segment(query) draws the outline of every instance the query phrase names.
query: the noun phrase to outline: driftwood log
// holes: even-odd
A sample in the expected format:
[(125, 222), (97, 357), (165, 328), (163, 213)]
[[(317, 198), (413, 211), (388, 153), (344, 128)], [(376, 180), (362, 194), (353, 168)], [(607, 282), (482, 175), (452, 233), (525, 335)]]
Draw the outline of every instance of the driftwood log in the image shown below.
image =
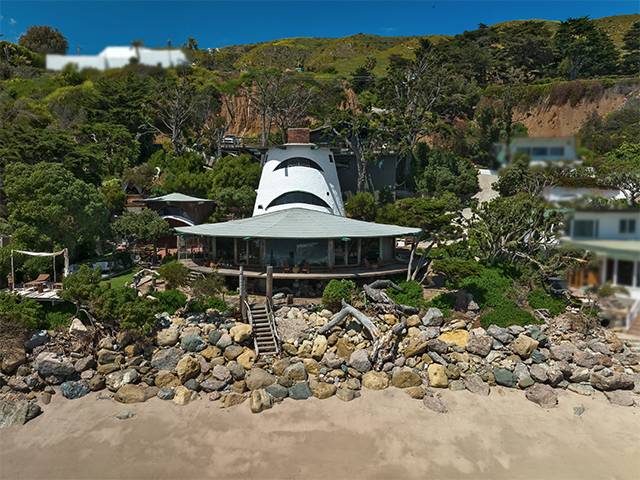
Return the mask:
[(340, 324), (350, 315), (368, 331), (371, 338), (375, 339), (379, 337), (379, 331), (371, 319), (359, 310), (348, 304), (343, 299), (342, 304), (342, 309), (333, 316), (327, 324), (318, 330), (318, 333), (323, 334), (327, 332), (332, 328)]

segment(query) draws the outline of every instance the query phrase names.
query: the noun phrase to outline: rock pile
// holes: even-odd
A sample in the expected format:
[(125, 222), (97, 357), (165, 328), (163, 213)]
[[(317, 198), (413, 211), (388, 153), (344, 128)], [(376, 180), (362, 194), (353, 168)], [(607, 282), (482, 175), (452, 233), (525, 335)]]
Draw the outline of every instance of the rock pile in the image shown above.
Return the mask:
[(224, 409), (248, 400), (252, 412), (258, 413), (287, 398), (298, 400), (335, 397), (347, 402), (359, 397), (361, 389), (382, 390), (391, 386), (402, 390), (432, 410), (443, 413), (448, 409), (437, 392), (446, 388), (488, 395), (493, 385), (525, 390), (526, 398), (547, 409), (557, 404), (557, 389), (566, 389), (585, 396), (602, 390), (610, 401), (618, 405), (640, 405), (640, 359), (612, 332), (595, 325), (579, 330), (572, 315), (561, 316), (542, 325), (481, 328), (475, 312), (457, 314), (446, 322), (440, 310), (431, 307), (424, 316), (368, 312), (380, 335), (375, 339), (355, 318), (347, 317), (343, 323), (325, 329), (333, 314), (329, 311), (284, 306), (275, 313), (283, 351), (280, 358), (255, 358), (251, 326), (213, 312), (186, 318), (163, 316), (158, 330), (150, 337), (125, 332), (104, 336), (92, 329), (74, 323), (67, 332), (40, 332), (27, 341), (24, 348), (1, 354), (0, 395), (6, 398), (0, 406), (0, 426), (27, 421), (41, 411), (34, 400), (47, 404), (52, 393), (76, 400), (92, 391), (108, 390), (115, 401), (127, 404), (145, 401), (153, 397), (183, 405), (199, 397), (219, 402)]

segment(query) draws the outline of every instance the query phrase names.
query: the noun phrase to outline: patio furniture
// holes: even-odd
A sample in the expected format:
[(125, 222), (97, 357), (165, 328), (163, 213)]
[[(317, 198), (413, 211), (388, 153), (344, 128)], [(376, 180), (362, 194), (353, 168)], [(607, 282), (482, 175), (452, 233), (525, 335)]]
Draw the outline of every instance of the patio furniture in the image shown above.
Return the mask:
[(24, 287), (27, 288), (37, 287), (46, 283), (50, 281), (50, 275), (48, 274), (39, 274), (37, 278), (36, 279), (29, 282), (25, 283)]

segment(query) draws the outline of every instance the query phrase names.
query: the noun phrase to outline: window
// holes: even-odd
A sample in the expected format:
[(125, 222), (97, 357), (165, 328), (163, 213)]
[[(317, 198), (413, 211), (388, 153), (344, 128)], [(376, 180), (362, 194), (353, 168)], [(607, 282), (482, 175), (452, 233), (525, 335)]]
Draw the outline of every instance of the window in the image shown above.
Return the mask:
[(623, 286), (633, 286), (633, 261), (619, 260), (618, 261), (617, 280), (617, 284)]
[(307, 192), (297, 191), (293, 191), (281, 195), (275, 199), (267, 206), (267, 210), (272, 207), (275, 206), (298, 203), (320, 206), (331, 210), (331, 208), (325, 201), (313, 194)]
[(550, 147), (549, 150), (549, 155), (554, 156), (560, 156), (560, 157), (564, 156), (564, 151), (565, 153), (564, 147)]
[(273, 171), (293, 167), (302, 167), (311, 168), (315, 169), (319, 171), (324, 171), (315, 161), (304, 157), (292, 157), (280, 163)]
[(535, 157), (543, 156), (547, 156), (548, 152), (548, 151), (547, 147), (533, 147), (532, 150), (532, 156)]
[(605, 269), (606, 268), (605, 282), (608, 283), (613, 283), (615, 268), (615, 260), (608, 258), (607, 257)]
[(620, 220), (619, 229), (619, 233), (624, 234), (632, 234), (636, 232), (636, 223), (635, 219), (622, 219)]
[(573, 223), (572, 236), (579, 238), (597, 238), (598, 234), (598, 225), (597, 221), (591, 220), (574, 220)]

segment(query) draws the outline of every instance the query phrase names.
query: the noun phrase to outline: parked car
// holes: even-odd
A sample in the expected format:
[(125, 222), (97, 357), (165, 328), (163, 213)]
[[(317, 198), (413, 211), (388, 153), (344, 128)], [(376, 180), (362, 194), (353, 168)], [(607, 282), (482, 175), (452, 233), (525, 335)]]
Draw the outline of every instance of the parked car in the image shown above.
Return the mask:
[(223, 146), (236, 146), (241, 145), (241, 139), (238, 137), (234, 135), (227, 135), (223, 137), (222, 142), (221, 142)]

